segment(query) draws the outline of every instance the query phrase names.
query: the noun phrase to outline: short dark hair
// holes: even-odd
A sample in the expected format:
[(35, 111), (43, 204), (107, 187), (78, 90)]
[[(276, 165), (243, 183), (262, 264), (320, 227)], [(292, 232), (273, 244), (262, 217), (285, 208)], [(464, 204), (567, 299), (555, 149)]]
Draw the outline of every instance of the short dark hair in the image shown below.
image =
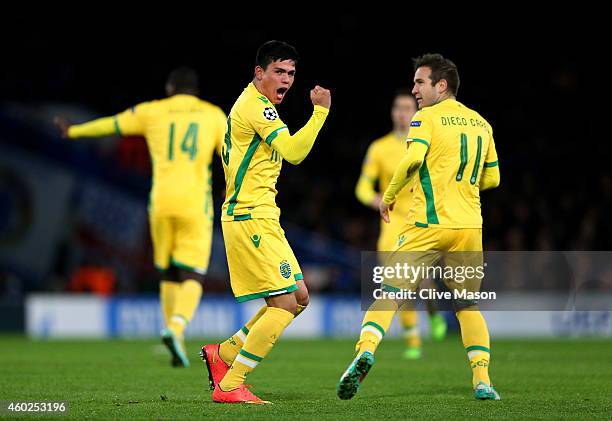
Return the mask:
[(405, 87), (399, 88), (395, 91), (393, 98), (393, 101), (399, 97), (405, 96), (410, 97), (416, 102), (416, 99), (412, 93), (411, 89)]
[(195, 70), (189, 67), (184, 66), (175, 69), (170, 73), (167, 80), (167, 84), (171, 85), (175, 92), (182, 92), (197, 93), (199, 85), (199, 81), (198, 76)]
[(449, 91), (454, 95), (457, 95), (460, 83), (457, 67), (451, 60), (445, 58), (440, 54), (433, 54), (429, 53), (413, 59), (414, 66), (414, 70), (420, 67), (429, 67), (431, 70), (431, 74), (430, 79), (432, 80), (432, 84), (434, 85), (444, 78), (447, 82)]
[(299, 56), (295, 48), (291, 45), (282, 41), (272, 40), (266, 42), (259, 47), (257, 51), (255, 63), (258, 67), (259, 66), (265, 70), (270, 63), (280, 60), (292, 60), (297, 63)]

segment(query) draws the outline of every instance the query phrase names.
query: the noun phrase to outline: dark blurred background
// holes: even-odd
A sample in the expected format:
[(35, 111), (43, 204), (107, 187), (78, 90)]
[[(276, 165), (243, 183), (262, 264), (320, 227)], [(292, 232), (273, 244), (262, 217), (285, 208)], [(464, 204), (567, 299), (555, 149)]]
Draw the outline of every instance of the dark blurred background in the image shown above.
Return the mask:
[[(31, 291), (96, 290), (101, 293), (157, 291), (157, 275), (152, 264), (146, 207), (150, 182), (150, 165), (145, 142), (140, 138), (69, 141), (60, 138), (51, 121), (55, 114), (66, 115), (76, 122), (117, 113), (135, 104), (164, 96), (164, 82), (170, 70), (179, 65), (192, 65), (201, 75), (201, 97), (220, 106), (226, 113), (251, 79), (256, 48), (267, 39), (282, 39), (294, 45), (301, 55), (295, 85), (278, 111), (292, 130), (298, 129), (310, 115), (309, 89), (316, 83), (332, 90), (332, 112), (310, 156), (297, 168), (285, 163), (278, 185), (281, 220), (314, 292), (357, 292), (361, 250), (374, 250), (379, 226), (378, 214), (358, 203), (353, 191), (368, 143), (390, 131), (390, 102), (397, 87), (412, 87), (412, 58), (427, 52), (439, 52), (456, 62), (462, 79), (457, 100), (478, 111), (493, 125), (502, 178), (500, 188), (483, 194), (485, 248), (491, 250), (610, 250), (612, 233), (612, 176), (608, 160), (610, 148), (607, 132), (595, 128), (607, 118), (593, 106), (607, 95), (602, 39), (596, 26), (583, 21), (580, 28), (567, 23), (519, 20), (504, 27), (491, 20), (486, 24), (435, 24), (431, 15), (408, 18), (345, 13), (338, 17), (307, 16), (304, 23), (274, 31), (276, 17), (271, 12), (259, 23), (234, 24), (231, 28), (220, 21), (169, 27), (91, 26), (76, 28), (32, 29), (4, 37), (4, 62), (0, 69), (0, 294), (7, 298)], [(208, 290), (229, 291), (218, 220)], [(222, 202), (223, 172), (218, 158), (214, 167), (214, 187), (217, 216)]]

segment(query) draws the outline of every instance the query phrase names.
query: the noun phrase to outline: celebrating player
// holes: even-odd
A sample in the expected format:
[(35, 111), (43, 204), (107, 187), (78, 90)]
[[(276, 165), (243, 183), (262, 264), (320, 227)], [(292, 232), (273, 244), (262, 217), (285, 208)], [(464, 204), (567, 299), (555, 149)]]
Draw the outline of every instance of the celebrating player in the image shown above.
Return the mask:
[[(378, 211), (381, 199), (380, 192), (384, 192), (387, 187), (396, 168), (406, 151), (406, 140), (411, 120), (417, 109), (416, 98), (407, 90), (398, 90), (394, 99), (391, 112), (393, 131), (373, 142), (368, 149), (355, 193), (360, 202)], [(403, 239), (399, 234), (407, 216), (411, 201), (412, 187), (404, 189), (399, 193), (390, 223), (385, 223), (381, 220), (377, 249), (381, 253), (393, 251)], [(421, 340), (418, 325), (418, 316), (412, 302), (406, 302), (398, 313), (403, 328), (407, 347), (404, 353), (404, 359), (418, 359), (421, 355)], [(430, 319), (431, 335), (434, 340), (443, 340), (447, 329), (445, 318), (437, 311), (434, 300), (425, 300)], [(378, 182), (378, 191), (374, 188)]]
[(214, 151), (219, 149), (224, 137), (227, 117), (219, 107), (198, 98), (198, 76), (192, 69), (182, 67), (171, 72), (166, 83), (166, 92), (169, 98), (139, 104), (113, 117), (106, 117), (82, 124), (72, 125), (64, 118), (56, 117), (55, 122), (65, 137), (73, 139), (84, 137), (98, 137), (112, 135), (145, 135), (151, 157), (153, 169), (153, 178), (149, 207), (150, 226), (156, 267), (161, 271), (160, 293), (161, 307), (165, 323), (161, 336), (171, 355), (172, 366), (189, 366), (189, 361), (186, 355), (183, 334), (187, 325), (191, 320), (201, 298), (203, 281), (208, 267), (211, 249), (213, 222), (213, 208), (211, 182), (211, 162)]
[[(482, 266), (482, 224), (480, 191), (499, 186), (500, 179), (498, 160), (490, 124), (475, 111), (468, 108), (456, 100), (460, 80), (455, 64), (438, 54), (425, 54), (415, 60), (414, 86), (412, 92), (416, 97), (420, 110), (412, 119), (408, 136), (409, 149), (398, 166), (380, 204), (380, 213), (386, 223), (390, 220), (389, 212), (393, 207), (401, 190), (415, 178), (414, 191), (407, 224), (402, 231), (405, 241), (398, 251), (411, 251), (410, 256), (419, 256), (410, 263), (428, 265), (440, 259), (440, 252), (447, 252), (444, 257), (446, 264), (453, 268), (461, 265)], [(341, 377), (337, 389), (340, 399), (352, 399), (374, 362), (374, 354), (401, 302), (386, 299), (375, 301), (366, 313), (357, 347), (357, 356)], [(487, 326), (475, 300), (454, 299), (454, 303), (463, 341), (473, 373), (473, 386), (476, 399), (500, 399), (489, 378), (490, 346)], [(471, 277), (469, 281), (460, 282), (453, 279), (445, 279), (446, 286), (453, 291), (463, 289), (473, 293), (479, 291), (482, 278)], [(396, 292), (402, 289), (413, 290), (417, 288), (419, 279), (414, 283), (401, 279), (390, 279), (383, 282), (383, 290)]]
[(201, 355), (206, 362), (213, 390), (212, 401), (226, 403), (265, 403), (244, 386), (245, 377), (263, 360), (287, 326), (307, 305), (309, 296), (300, 267), (279, 223), (280, 210), (275, 203), (276, 185), (283, 160), (296, 165), (304, 160), (312, 148), (329, 112), (332, 97), (329, 90), (316, 85), (309, 94), (314, 108), (312, 115), (304, 127), (292, 135), (280, 118), (275, 106), (281, 103), (294, 81), (298, 54), (292, 46), (280, 41), (270, 41), (261, 45), (257, 53), (253, 80), (244, 90), (233, 106), (227, 122), (227, 131), (222, 152), (227, 194), (222, 210), (222, 226), (233, 293), (239, 303), (263, 297), (266, 303), (244, 327), (222, 344), (204, 345)]

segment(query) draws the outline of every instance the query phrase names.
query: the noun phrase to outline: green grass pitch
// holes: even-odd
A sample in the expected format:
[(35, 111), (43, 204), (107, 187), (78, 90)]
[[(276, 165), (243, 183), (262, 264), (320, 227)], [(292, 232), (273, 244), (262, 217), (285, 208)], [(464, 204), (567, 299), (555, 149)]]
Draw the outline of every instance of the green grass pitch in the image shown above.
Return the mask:
[[(213, 404), (207, 384), (206, 368), (197, 356), (200, 341), (188, 343), (192, 365), (185, 369), (174, 369), (169, 366), (167, 357), (158, 342), (133, 340), (83, 341), (31, 341), (23, 338), (0, 336), (0, 400), (33, 401), (65, 400), (69, 402), (69, 419), (249, 419), (331, 419), (335, 420), (416, 419), (610, 419), (612, 415), (612, 340), (494, 340), (492, 346), (492, 378), (504, 400), (498, 402), (474, 400), (471, 391), (471, 373), (459, 338), (455, 336), (438, 343), (425, 342), (423, 359), (416, 361), (401, 360), (403, 342), (396, 340), (384, 340), (376, 355), (376, 363), (356, 396), (350, 401), (340, 401), (335, 394), (336, 381), (352, 359), (354, 340), (280, 340), (268, 357), (248, 379), (255, 393), (275, 404), (262, 406)], [(55, 416), (46, 419), (67, 419)]]

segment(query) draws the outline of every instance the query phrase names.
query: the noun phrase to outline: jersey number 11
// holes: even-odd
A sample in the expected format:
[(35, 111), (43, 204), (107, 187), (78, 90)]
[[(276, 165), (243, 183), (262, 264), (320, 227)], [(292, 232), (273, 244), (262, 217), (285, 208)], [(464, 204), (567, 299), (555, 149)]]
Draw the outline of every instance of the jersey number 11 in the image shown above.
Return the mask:
[[(456, 177), (456, 181), (458, 182), (462, 180), (464, 171), (469, 159), (468, 156), (467, 139), (467, 135), (462, 132), (460, 139), (461, 144), (460, 153), (460, 158), (461, 162)], [(482, 140), (481, 136), (477, 136), (477, 149), (476, 158), (470, 179), (470, 182), (473, 186), (476, 182), (481, 158), (482, 146)]]

